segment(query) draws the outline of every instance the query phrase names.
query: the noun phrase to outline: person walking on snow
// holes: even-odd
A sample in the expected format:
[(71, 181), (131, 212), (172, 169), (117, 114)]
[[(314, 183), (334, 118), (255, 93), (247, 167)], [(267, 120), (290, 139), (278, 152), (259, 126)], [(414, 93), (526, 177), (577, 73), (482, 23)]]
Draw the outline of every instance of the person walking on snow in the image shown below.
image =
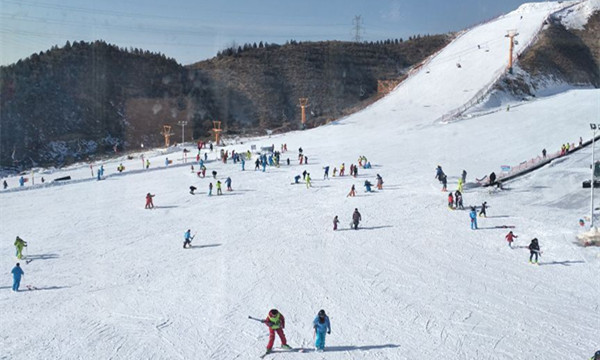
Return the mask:
[(316, 350), (321, 352), (324, 351), (325, 345), (325, 341), (326, 333), (329, 334), (331, 333), (330, 321), (324, 310), (320, 310), (317, 315), (313, 321), (313, 325), (315, 332), (316, 337), (315, 342), (315, 346)]
[(477, 216), (476, 209), (475, 207), (471, 207), (471, 211), (469, 215), (471, 220), (471, 229), (473, 230), (477, 230)]
[(378, 174), (377, 173), (376, 179), (377, 183), (376, 181), (377, 188), (378, 190), (382, 190), (383, 181), (381, 176)]
[(232, 191), (232, 189), (231, 185), (232, 181), (230, 177), (227, 177), (227, 179), (225, 181), (227, 187), (227, 191)]
[(14, 241), (14, 245), (16, 248), (16, 256), (18, 259), (22, 259), (22, 252), (24, 247), (27, 247), (27, 242), (22, 239), (18, 236), (17, 235), (15, 242)]
[(241, 159), (241, 163), (242, 171), (245, 171), (245, 161), (243, 157)]
[(359, 223), (362, 220), (361, 215), (356, 207), (355, 210), (352, 216), (353, 224), (355, 230), (357, 230)]
[(191, 231), (189, 228), (184, 234), (184, 239), (183, 248), (191, 247), (191, 241), (193, 240), (194, 236), (191, 235)]
[(443, 186), (441, 191), (445, 192), (446, 190), (447, 192), (447, 178), (445, 174), (442, 174), (441, 176), (441, 180), (440, 180)]
[(154, 195), (150, 193), (147, 193), (146, 198), (145, 210), (146, 209), (150, 209), (154, 208), (153, 199)]
[(464, 185), (462, 178), (459, 178), (458, 181), (457, 190), (461, 192), (462, 194), (463, 188), (463, 183)]
[(509, 231), (509, 232), (505, 237), (508, 243), (508, 246), (512, 248), (512, 244), (515, 238), (517, 238), (519, 237), (515, 235), (514, 236), (513, 231)]
[(355, 185), (353, 184), (349, 193), (347, 196), (348, 197), (354, 197), (355, 195)]
[(3, 189), (5, 189), (9, 186), (8, 185), (5, 179), (3, 182)]
[(21, 281), (21, 277), (24, 276), (24, 272), (20, 266), (20, 263), (16, 263), (16, 265), (11, 271), (11, 272), (13, 276), (13, 280), (12, 291), (17, 292), (19, 291), (20, 281)]
[(212, 196), (212, 192), (213, 186), (212, 181), (210, 184), (209, 182), (209, 187), (208, 196)]
[(441, 183), (442, 179), (442, 175), (444, 175), (444, 173), (441, 166), (439, 164), (436, 169), (436, 173), (435, 178), (439, 180)]
[(284, 332), (285, 324), (285, 319), (283, 315), (276, 309), (271, 309), (268, 314), (264, 321), (265, 325), (269, 327), (269, 340), (267, 345), (266, 354), (271, 353), (275, 338), (275, 332), (279, 336), (281, 343), (281, 347), (285, 349), (291, 349), (287, 342)]
[(462, 193), (458, 190), (456, 190), (455, 193), (455, 208), (458, 209), (464, 210), (462, 195)]
[(336, 215), (333, 220), (333, 229), (334, 231), (338, 229), (337, 228), (339, 221), (338, 216)]
[(337, 173), (337, 169), (335, 166), (333, 170), (332, 176), (335, 177)]
[[(466, 178), (467, 174), (466, 170), (463, 169), (461, 175), (461, 177), (463, 185), (466, 183)], [(461, 191), (462, 193), (462, 190)]]
[(454, 206), (454, 201), (453, 194), (451, 191), (448, 196), (448, 208), (450, 209), (454, 209), (453, 204)]
[(329, 170), (329, 166), (325, 166), (324, 169), (324, 176), (323, 178), (324, 180), (329, 178), (328, 176)]
[(221, 183), (220, 180), (217, 180), (216, 185), (217, 191), (217, 195), (222, 195)]
[[(538, 265), (538, 255), (541, 255), (540, 247), (539, 246), (538, 240), (539, 239), (536, 238), (532, 239), (530, 244), (528, 247), (530, 251), (530, 254), (529, 263), (531, 263)], [(532, 260), (535, 255), (535, 260), (532, 262)]]
[(486, 216), (487, 202), (483, 202), (481, 208), (480, 213), (479, 211), (479, 216), (488, 217)]
[(310, 173), (307, 173), (306, 176), (305, 181), (306, 179), (306, 185), (307, 189), (311, 187), (311, 180)]

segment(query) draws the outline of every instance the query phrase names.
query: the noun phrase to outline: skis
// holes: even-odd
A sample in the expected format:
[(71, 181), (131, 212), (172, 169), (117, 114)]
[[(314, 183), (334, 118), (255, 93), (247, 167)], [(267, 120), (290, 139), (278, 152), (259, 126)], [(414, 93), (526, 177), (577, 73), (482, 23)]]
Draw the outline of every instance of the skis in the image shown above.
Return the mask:
[(304, 348), (294, 348), (287, 346), (289, 347), (282, 347), (278, 348), (278, 351), (274, 351), (266, 352), (263, 354), (258, 357), (262, 359), (264, 358), (268, 355), (271, 354), (275, 354), (283, 352), (304, 352)]
[(40, 290), (36, 287), (31, 285), (26, 285), (26, 288), (31, 291), (32, 290)]

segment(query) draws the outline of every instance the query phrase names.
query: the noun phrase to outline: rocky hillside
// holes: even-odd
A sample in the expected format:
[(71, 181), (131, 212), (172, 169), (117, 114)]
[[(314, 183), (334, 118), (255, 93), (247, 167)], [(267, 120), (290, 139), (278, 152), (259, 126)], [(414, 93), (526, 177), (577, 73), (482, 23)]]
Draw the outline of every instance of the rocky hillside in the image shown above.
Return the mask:
[(161, 133), (164, 124), (169, 124), (177, 131), (179, 121), (188, 121), (187, 140), (209, 137), (212, 120), (221, 120), (226, 134), (249, 133), (264, 133), (265, 129), (284, 130), (297, 129), (300, 120), (299, 97), (309, 97), (308, 126), (315, 126), (359, 108), (375, 98), (378, 79), (398, 79), (412, 66), (444, 46), (451, 38), (446, 35), (414, 37), (407, 41), (389, 40), (373, 43), (327, 42), (299, 43), (293, 41), (285, 45), (245, 45), (236, 49), (226, 49), (213, 59), (185, 67), (162, 55), (136, 49), (122, 49), (99, 40), (93, 43), (77, 42), (36, 54), (15, 64), (0, 68), (0, 167), (17, 170), (38, 165), (62, 165), (112, 152), (115, 145), (120, 151), (138, 149), (140, 145), (159, 146), (164, 143)]

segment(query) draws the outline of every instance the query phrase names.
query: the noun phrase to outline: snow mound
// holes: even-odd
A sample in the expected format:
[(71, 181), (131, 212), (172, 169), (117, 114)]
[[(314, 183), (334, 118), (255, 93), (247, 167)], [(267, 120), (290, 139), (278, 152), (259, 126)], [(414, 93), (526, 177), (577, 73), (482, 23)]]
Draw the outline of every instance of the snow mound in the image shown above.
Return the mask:
[(555, 14), (556, 18), (560, 19), (561, 23), (568, 29), (583, 30), (588, 21), (589, 17), (595, 12), (600, 11), (600, 0), (587, 0), (565, 9)]

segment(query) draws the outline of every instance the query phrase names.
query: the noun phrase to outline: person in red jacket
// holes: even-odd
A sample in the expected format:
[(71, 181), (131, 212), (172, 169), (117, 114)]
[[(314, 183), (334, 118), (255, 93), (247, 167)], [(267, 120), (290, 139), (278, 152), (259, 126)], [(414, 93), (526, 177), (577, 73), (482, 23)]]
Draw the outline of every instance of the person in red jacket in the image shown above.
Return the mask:
[(448, 205), (449, 209), (454, 209), (453, 204), (454, 206), (454, 202), (453, 195), (452, 191), (451, 191), (448, 196)]
[(283, 330), (285, 327), (285, 319), (283, 315), (276, 309), (270, 309), (269, 313), (264, 322), (269, 328), (269, 340), (266, 352), (271, 353), (275, 338), (275, 334), (276, 332), (281, 341), (281, 347), (285, 349), (290, 349), (291, 347), (287, 345), (287, 341)]
[(146, 198), (145, 210), (146, 209), (150, 209), (154, 208), (153, 200), (152, 198), (156, 195), (150, 194), (152, 193), (147, 193)]
[(509, 232), (505, 237), (508, 243), (509, 247), (513, 248), (512, 247), (512, 243), (516, 237), (517, 238), (519, 237), (515, 235), (514, 235), (512, 231), (509, 231)]

